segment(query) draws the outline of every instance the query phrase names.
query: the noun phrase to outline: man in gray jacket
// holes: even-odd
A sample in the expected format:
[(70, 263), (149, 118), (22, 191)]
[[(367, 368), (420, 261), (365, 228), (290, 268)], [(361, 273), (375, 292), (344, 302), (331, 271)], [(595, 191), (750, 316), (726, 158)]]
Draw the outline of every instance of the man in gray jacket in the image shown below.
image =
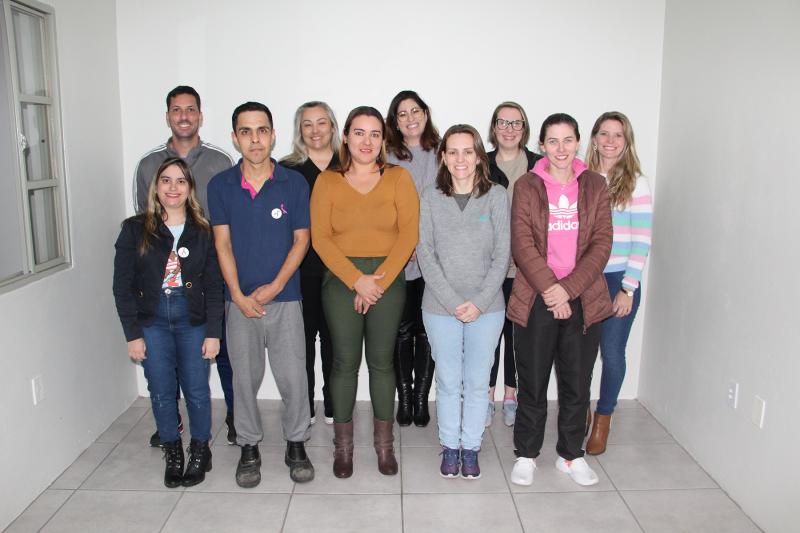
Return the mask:
[[(164, 143), (145, 154), (140, 160), (136, 167), (133, 185), (134, 208), (137, 214), (142, 213), (146, 210), (148, 189), (160, 164), (169, 157), (181, 157), (188, 165), (196, 182), (195, 190), (206, 217), (208, 217), (207, 185), (215, 175), (230, 168), (233, 164), (231, 157), (222, 149), (200, 139), (199, 132), (203, 119), (200, 96), (194, 88), (181, 85), (171, 90), (166, 96), (166, 122), (172, 133), (171, 137)], [(229, 444), (236, 444), (236, 435), (233, 422), (233, 398), (232, 373), (223, 332), (223, 337), (219, 353), (216, 358), (217, 368), (227, 407), (226, 423), (228, 431), (227, 440)], [(157, 430), (150, 439), (151, 446), (157, 447), (161, 445)], [(182, 422), (179, 414), (179, 427), (182, 431)]]

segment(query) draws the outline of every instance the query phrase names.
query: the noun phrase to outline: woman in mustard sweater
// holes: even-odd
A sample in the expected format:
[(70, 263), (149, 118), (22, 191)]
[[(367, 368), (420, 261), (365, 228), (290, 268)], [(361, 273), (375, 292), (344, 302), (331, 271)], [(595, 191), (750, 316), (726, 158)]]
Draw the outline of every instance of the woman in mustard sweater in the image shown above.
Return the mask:
[(331, 389), (334, 413), (335, 447), (333, 470), (337, 477), (352, 476), (353, 430), (352, 419), (363, 341), (365, 348), (374, 418), (374, 442), (380, 472), (386, 475), (396, 474), (398, 468), (393, 449), (394, 380), (393, 359), (395, 339), (405, 301), (405, 285), (403, 269), (417, 243), (419, 218), (419, 201), (411, 176), (403, 167), (387, 165), (384, 146), (385, 124), (380, 112), (371, 107), (361, 106), (350, 112), (343, 129), (343, 143), (340, 149), (341, 169), (323, 171), (316, 180), (311, 199), (311, 229), (313, 246), (328, 269), (323, 280), (322, 295), (323, 308), (329, 325), (334, 349)]

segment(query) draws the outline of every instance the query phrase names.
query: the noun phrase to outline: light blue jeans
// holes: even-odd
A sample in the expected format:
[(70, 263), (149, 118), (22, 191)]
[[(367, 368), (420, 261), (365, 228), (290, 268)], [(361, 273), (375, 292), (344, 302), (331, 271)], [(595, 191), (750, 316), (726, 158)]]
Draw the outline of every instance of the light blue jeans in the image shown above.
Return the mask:
[(436, 403), (440, 444), (449, 448), (480, 450), (488, 405), (489, 377), (494, 358), (494, 353), (504, 322), (505, 313), (500, 311), (483, 314), (474, 322), (464, 323), (452, 316), (434, 314), (423, 311), (423, 320), (436, 366)]

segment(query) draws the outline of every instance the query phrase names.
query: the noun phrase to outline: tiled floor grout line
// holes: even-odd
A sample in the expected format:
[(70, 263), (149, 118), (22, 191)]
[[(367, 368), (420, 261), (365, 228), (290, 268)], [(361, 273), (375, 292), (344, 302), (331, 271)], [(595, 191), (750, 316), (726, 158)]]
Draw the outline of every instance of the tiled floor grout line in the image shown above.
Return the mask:
[(162, 533), (178, 505), (186, 493), (184, 489), (178, 498), (161, 526), (158, 531)]
[(620, 490), (616, 485), (613, 480), (613, 479), (603, 465), (598, 455), (595, 457), (599, 466), (611, 484), (616, 494), (620, 498), (639, 528), (643, 533), (646, 533), (645, 529), (640, 522), (638, 517), (632, 509), (628, 503), (624, 496)]
[(525, 529), (517, 503), (513, 489), (511, 485), (510, 477), (507, 476), (500, 453), (500, 447), (496, 441), (492, 427), (490, 426), (488, 430), (498, 462), (500, 466), (501, 473), (505, 479), (507, 488), (520, 526), (520, 530), (524, 533)]
[[(437, 446), (433, 443), (404, 445), (404, 436), (414, 443), (420, 440), (414, 432), (437, 431), (436, 424), (433, 420), (427, 429), (413, 427), (404, 433), (399, 427), (396, 433), (396, 451), (401, 464), (399, 475), (400, 517), (400, 531), (405, 532), (405, 498), (410, 495), (437, 495), (444, 496), (509, 494), (521, 531), (526, 532), (516, 495), (539, 494), (539, 491), (530, 492), (514, 492), (509, 474), (505, 469), (502, 454), (508, 451), (507, 434), (508, 428), (499, 424), (489, 426), (484, 434), (484, 444), (491, 443), (505, 483), (502, 490), (489, 492), (482, 490), (464, 492), (440, 491), (427, 492), (411, 491), (405, 490), (403, 466), (406, 460), (404, 452), (419, 449), (435, 450)], [(646, 445), (656, 447), (675, 445), (687, 455), (695, 466), (713, 481), (714, 487), (647, 488), (621, 489), (615, 483), (605, 467), (601, 456), (595, 456), (595, 460), (608, 479), (611, 487), (607, 490), (591, 491), (608, 494), (613, 491), (620, 498), (642, 533), (647, 531), (625, 497), (625, 493), (674, 493), (698, 491), (707, 492), (718, 491), (726, 497), (750, 523), (756, 529), (761, 530), (729, 495), (719, 485), (685, 448), (664, 427), (642, 404), (625, 409), (642, 408), (664, 432), (672, 438), (672, 442), (628, 442), (609, 444), (609, 448)], [(64, 507), (72, 503), (72, 499), (78, 491), (88, 492), (111, 493), (138, 492), (156, 494), (172, 491), (168, 489), (118, 489), (84, 488), (89, 480), (108, 459), (126, 440), (143, 420), (152, 412), (151, 408), (132, 405), (128, 409), (135, 407), (143, 409), (139, 417), (135, 417), (128, 431), (115, 441), (93, 441), (87, 450), (94, 444), (109, 445), (109, 450), (101, 456), (94, 467), (92, 467), (75, 488), (51, 488), (53, 483), (44, 490), (70, 491), (67, 497), (49, 514), (43, 524), (37, 531), (47, 528)], [(306, 495), (298, 491), (298, 484), (293, 483), (290, 490), (258, 493), (265, 496), (289, 495), (280, 524), (280, 531), (284, 531), (288, 523), (288, 515), (294, 502), (294, 495)], [(180, 493), (160, 527), (153, 530), (163, 533), (187, 491), (181, 488)], [(343, 496), (374, 495), (393, 496), (399, 493), (390, 493), (362, 492), (358, 494), (350, 492), (321, 492), (307, 495), (319, 496)], [(213, 491), (196, 490), (191, 492), (198, 494), (243, 494), (239, 491), (211, 490)], [(543, 491), (543, 494), (569, 494), (586, 493), (580, 490)], [(313, 444), (306, 447), (330, 450), (334, 448), (329, 444)], [(219, 442), (215, 441), (215, 446), (225, 447), (225, 439), (223, 434)], [(264, 446), (270, 448), (279, 448), (281, 444), (275, 443)], [(22, 514), (28, 511), (35, 501), (33, 501)], [(370, 448), (369, 443), (358, 448)], [(423, 440), (427, 443), (428, 434)]]
[[(37, 533), (43, 530), (47, 525), (55, 516), (60, 510), (73, 496), (77, 491), (77, 489), (72, 489), (69, 497), (65, 499), (47, 519), (43, 525), (37, 530)], [(56, 490), (64, 490), (62, 489), (53, 489)], [(24, 514), (25, 510), (20, 515)], [(33, 502), (30, 504), (33, 505)]]

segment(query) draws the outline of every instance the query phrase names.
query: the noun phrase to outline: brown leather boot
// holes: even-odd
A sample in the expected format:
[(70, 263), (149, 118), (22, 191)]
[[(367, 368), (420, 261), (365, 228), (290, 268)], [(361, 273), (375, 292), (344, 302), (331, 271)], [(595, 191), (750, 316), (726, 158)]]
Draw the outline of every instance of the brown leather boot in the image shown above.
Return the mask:
[(586, 452), (591, 455), (598, 455), (604, 453), (606, 449), (607, 441), (610, 430), (611, 419), (611, 415), (602, 415), (595, 412), (594, 416), (594, 420), (591, 433), (586, 445)]
[(378, 468), (381, 474), (388, 475), (395, 475), (398, 471), (398, 464), (394, 455), (393, 442), (393, 420), (384, 421), (374, 418), (374, 446), (378, 459)]
[(338, 478), (347, 478), (351, 476), (353, 472), (353, 420), (349, 422), (343, 423), (334, 422), (334, 437), (333, 441), (335, 446), (334, 454), (333, 473)]

